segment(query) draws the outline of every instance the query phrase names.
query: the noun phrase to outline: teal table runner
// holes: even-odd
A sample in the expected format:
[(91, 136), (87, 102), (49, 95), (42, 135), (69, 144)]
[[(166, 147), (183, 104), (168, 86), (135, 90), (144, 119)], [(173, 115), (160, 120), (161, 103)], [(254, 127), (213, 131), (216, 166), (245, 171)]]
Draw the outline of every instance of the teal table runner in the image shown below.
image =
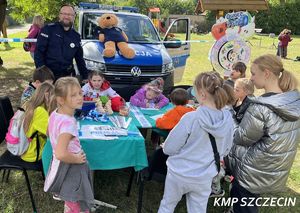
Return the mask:
[[(145, 147), (145, 143), (144, 139), (140, 133), (136, 135), (121, 136), (117, 139), (109, 140), (80, 139), (80, 142), (84, 151), (85, 151), (91, 170), (108, 170), (124, 168), (129, 167), (134, 167), (135, 171), (138, 171), (148, 166), (147, 156)], [(51, 145), (49, 139), (44, 148), (42, 156), (45, 175), (47, 173), (50, 163), (52, 155), (52, 150)], [(85, 120), (80, 121), (80, 125), (104, 125), (108, 123), (104, 123)], [(131, 122), (128, 128), (129, 131), (134, 132), (139, 132), (138, 128), (134, 124), (134, 122)]]
[[(174, 108), (174, 105), (170, 103), (169, 104), (160, 109), (152, 109), (154, 110), (148, 109), (144, 109), (139, 107), (135, 107), (135, 109), (138, 109), (140, 114), (141, 113), (144, 116), (151, 126), (147, 127), (146, 128), (155, 128), (156, 126), (155, 120), (150, 117), (157, 115), (164, 114), (171, 109)], [(131, 116), (136, 127), (141, 128), (145, 128), (141, 123), (136, 117), (132, 111), (131, 109), (130, 112), (130, 118)], [(128, 102), (127, 104), (130, 108), (132, 107)]]

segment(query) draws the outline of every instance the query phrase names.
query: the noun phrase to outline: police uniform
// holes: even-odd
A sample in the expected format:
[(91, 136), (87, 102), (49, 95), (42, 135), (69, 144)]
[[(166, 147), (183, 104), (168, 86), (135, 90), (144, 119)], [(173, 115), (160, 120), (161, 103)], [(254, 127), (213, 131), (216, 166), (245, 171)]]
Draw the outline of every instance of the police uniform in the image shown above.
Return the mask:
[(37, 43), (34, 58), (35, 63), (36, 67), (41, 67), (39, 66), (45, 65), (50, 68), (53, 72), (56, 79), (66, 76), (75, 75), (75, 72), (73, 66), (73, 58), (75, 58), (76, 63), (80, 73), (83, 79), (87, 79), (88, 70), (87, 70), (83, 56), (83, 51), (80, 43), (81, 41), (80, 36), (72, 27), (67, 31), (65, 31), (62, 25), (58, 22), (46, 25), (41, 31), (37, 39)]

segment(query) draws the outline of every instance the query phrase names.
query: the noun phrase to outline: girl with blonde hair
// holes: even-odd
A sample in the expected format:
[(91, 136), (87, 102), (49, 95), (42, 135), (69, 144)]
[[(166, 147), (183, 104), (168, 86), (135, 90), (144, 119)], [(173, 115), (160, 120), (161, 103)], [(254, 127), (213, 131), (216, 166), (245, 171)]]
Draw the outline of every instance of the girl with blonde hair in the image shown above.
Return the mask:
[[(247, 109), (234, 135), (234, 144), (229, 155), (230, 167), (234, 177), (233, 186), (231, 192), (231, 197), (237, 198), (238, 202), (233, 204), (233, 211), (238, 213), (251, 212), (258, 212), (258, 206), (248, 205), (252, 198), (258, 198), (259, 194), (280, 192), (285, 189), (285, 185), (292, 165), (295, 158), (300, 137), (300, 94), (297, 88), (297, 80), (291, 73), (284, 68), (280, 59), (274, 55), (267, 54), (259, 57), (254, 60), (251, 67), (251, 79), (254, 85), (258, 89), (264, 89), (265, 93), (257, 98), (252, 98), (250, 106)], [(240, 201), (243, 197), (243, 202)]]
[[(54, 86), (47, 82), (43, 82), (40, 86), (36, 91), (29, 101), (25, 105), (25, 110), (23, 127), (27, 137), (30, 138), (35, 132), (37, 135), (37, 137), (34, 137), (30, 143), (28, 149), (21, 157), (24, 161), (31, 162), (39, 161), (41, 158), (41, 154), (43, 149), (46, 142), (46, 135), (48, 124), (49, 114), (55, 109), (56, 105), (52, 100), (54, 92)], [(38, 136), (38, 141), (36, 140)], [(37, 142), (39, 144), (39, 148), (38, 146)]]
[(175, 127), (170, 132), (163, 146), (163, 151), (168, 156), (167, 164), (168, 170), (165, 185), (164, 195), (158, 211), (160, 213), (169, 213), (173, 212), (177, 204), (185, 193), (186, 197), (187, 211), (192, 213), (197, 212), (206, 212), (208, 199), (211, 193), (211, 186), (213, 178), (218, 174), (218, 162), (214, 159), (214, 152), (211, 143), (210, 137), (214, 137), (221, 161), (225, 155), (227, 155), (232, 145), (233, 133), (233, 121), (231, 112), (224, 107), (234, 98), (229, 96), (234, 92), (226, 93), (227, 89), (232, 89), (230, 86), (224, 83), (223, 79), (213, 72), (206, 72), (198, 75), (195, 80), (194, 87), (197, 99), (200, 105), (196, 111), (186, 113)]
[(83, 151), (78, 137), (77, 122), (74, 117), (75, 109), (81, 108), (83, 103), (83, 94), (79, 83), (77, 79), (73, 77), (62, 77), (57, 80), (55, 84), (55, 95), (58, 107), (50, 116), (48, 131), (51, 144), (53, 151), (53, 155), (51, 165), (46, 178), (44, 189), (46, 192), (50, 192), (65, 202), (64, 213), (70, 213), (88, 212), (94, 202), (93, 189), (91, 179), (91, 175), (85, 153)]

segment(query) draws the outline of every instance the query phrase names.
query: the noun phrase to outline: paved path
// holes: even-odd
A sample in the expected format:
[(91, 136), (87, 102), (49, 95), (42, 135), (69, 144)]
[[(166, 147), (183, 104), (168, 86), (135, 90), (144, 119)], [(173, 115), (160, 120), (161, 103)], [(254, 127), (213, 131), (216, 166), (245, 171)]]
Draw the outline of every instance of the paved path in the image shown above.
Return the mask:
[(25, 24), (23, 25), (13, 26), (9, 26), (7, 29), (8, 36), (9, 35), (15, 33), (24, 31), (28, 31), (31, 25), (32, 24)]

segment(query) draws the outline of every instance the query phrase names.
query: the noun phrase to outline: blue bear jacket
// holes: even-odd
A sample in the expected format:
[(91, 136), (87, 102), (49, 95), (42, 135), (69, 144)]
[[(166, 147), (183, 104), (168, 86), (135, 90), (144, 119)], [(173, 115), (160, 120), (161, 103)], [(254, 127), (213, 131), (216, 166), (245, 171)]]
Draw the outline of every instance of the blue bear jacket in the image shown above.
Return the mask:
[(100, 32), (104, 34), (105, 36), (105, 38), (104, 43), (108, 41), (121, 42), (126, 42), (126, 41), (123, 35), (122, 36), (122, 31), (121, 29), (117, 27), (114, 27), (109, 29), (107, 28), (103, 29), (102, 28)]

